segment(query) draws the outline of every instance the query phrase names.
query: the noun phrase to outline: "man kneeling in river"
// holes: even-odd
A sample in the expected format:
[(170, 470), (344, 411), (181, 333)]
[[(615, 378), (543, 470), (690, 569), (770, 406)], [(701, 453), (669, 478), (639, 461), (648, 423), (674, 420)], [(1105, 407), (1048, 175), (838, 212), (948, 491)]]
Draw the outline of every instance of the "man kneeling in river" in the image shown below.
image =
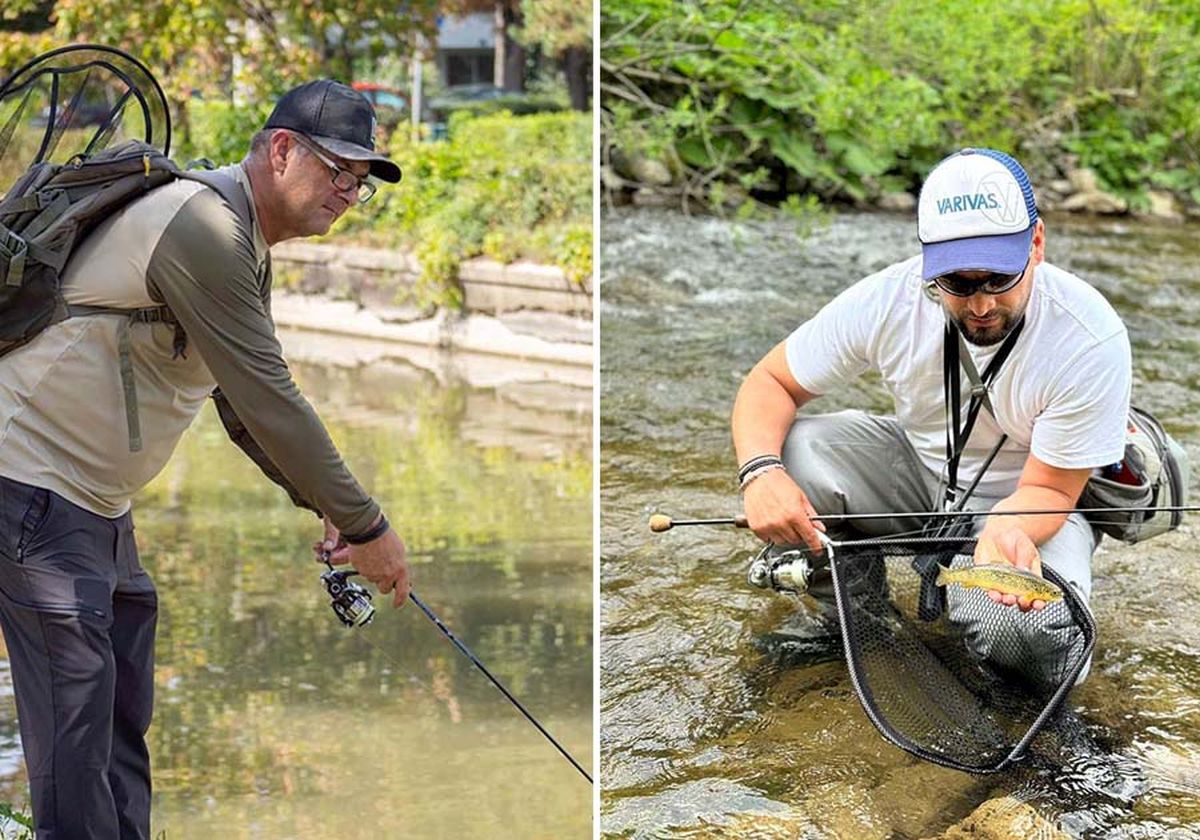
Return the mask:
[[(757, 536), (781, 546), (803, 544), (821, 553), (814, 515), (901, 512), (896, 517), (858, 521), (853, 531), (838, 528), (838, 536), (886, 536), (920, 529), (926, 522), (910, 512), (931, 511), (957, 499), (978, 478), (966, 508), (993, 512), (1072, 509), (1094, 469), (1122, 460), (1131, 384), (1131, 353), (1125, 326), (1104, 297), (1081, 279), (1044, 261), (1046, 235), (1027, 175), (1014, 158), (990, 149), (963, 149), (937, 164), (923, 185), (917, 212), (922, 254), (890, 266), (849, 287), (772, 350), (749, 373), (736, 396), (732, 424), (746, 515)], [(1090, 559), (1099, 537), (1081, 514), (979, 516), (975, 521), (975, 563), (1005, 563), (1040, 574), (1043, 562), (1058, 572), (1086, 602), (1092, 586)], [(1045, 603), (991, 591), (994, 608), (967, 620), (978, 624), (963, 628), (982, 656), (999, 655), (989, 642), (1002, 633), (1026, 634), (1033, 661), (1001, 663), (1049, 681), (1060, 653), (1056, 640), (1020, 617)], [(868, 371), (876, 371), (895, 402), (895, 416), (874, 416), (858, 411), (796, 416), (799, 407)], [(833, 598), (828, 569), (820, 569), (808, 589), (819, 600)], [(959, 387), (960, 364), (972, 381)]]

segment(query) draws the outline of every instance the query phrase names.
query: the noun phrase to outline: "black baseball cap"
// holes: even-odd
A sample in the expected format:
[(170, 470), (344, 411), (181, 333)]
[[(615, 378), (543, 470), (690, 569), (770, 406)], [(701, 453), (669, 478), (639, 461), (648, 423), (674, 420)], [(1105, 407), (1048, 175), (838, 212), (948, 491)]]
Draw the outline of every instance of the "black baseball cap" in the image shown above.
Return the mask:
[(330, 79), (319, 79), (291, 89), (280, 98), (265, 125), (265, 129), (289, 129), (304, 135), (335, 156), (352, 161), (367, 161), (370, 165), (370, 175), (391, 183), (400, 182), (402, 173), (398, 165), (385, 156), (376, 152), (374, 145), (375, 112), (371, 104), (362, 94), (343, 84)]

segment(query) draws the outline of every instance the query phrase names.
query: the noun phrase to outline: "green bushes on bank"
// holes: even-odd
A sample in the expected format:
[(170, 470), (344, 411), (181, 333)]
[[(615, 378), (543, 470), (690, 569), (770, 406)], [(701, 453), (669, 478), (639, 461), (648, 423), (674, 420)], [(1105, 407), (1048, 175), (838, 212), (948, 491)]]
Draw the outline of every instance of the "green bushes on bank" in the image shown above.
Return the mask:
[(0, 802), (0, 838), (15, 840), (33, 840), (33, 821), (31, 816), (23, 810), (6, 802)]
[(1164, 189), (1200, 206), (1200, 9), (1181, 0), (1149, 4), (1129, 0), (1015, 0), (990, 5), (967, 0), (816, 0), (804, 3), (773, 0), (705, 0), (688, 4), (655, 0), (607, 0), (602, 5), (601, 75), (606, 143), (620, 155), (658, 160), (670, 168), (673, 188), (703, 195), (714, 181), (784, 193), (809, 192), (827, 199), (868, 201), (890, 191), (915, 188), (934, 162), (964, 145), (989, 145), (1016, 152), (1036, 179), (1056, 179), (1075, 166), (1094, 169), (1104, 186), (1139, 205), (1149, 189)]
[[(383, 184), (369, 204), (349, 209), (329, 236), (415, 252), (423, 266), (416, 293), (419, 301), (455, 305), (461, 301), (455, 280), (461, 261), (482, 254), (504, 262), (525, 258), (562, 267), (569, 277), (578, 282), (592, 273), (591, 226), (592, 189), (590, 116), (567, 112), (516, 116), (505, 113), (476, 117), (462, 112), (451, 118), (448, 141), (414, 141), (403, 126), (387, 141), (389, 152), (405, 173), (400, 185)], [(265, 121), (269, 108), (202, 102), (188, 108), (188, 141), (181, 141), (174, 156), (181, 161), (204, 156), (218, 163), (242, 159), (253, 134)]]
[(172, 116), (173, 135), (172, 144), (172, 157), (183, 165), (194, 159), (207, 159), (219, 165), (242, 160), (248, 150), (251, 138), (265, 122), (270, 113), (273, 102), (235, 106), (225, 101), (192, 100), (188, 104), (186, 109)]
[(404, 171), (404, 180), (396, 188), (382, 189), (369, 206), (349, 212), (338, 230), (352, 234), (367, 232), (372, 241), (414, 249), (423, 265), (418, 293), (427, 299), (451, 300), (458, 289), (452, 284), (461, 260), (483, 254), (506, 262), (520, 256), (561, 266), (572, 279), (581, 280), (591, 273), (591, 127), (589, 115), (574, 113), (546, 113), (520, 117), (504, 114), (476, 117), (457, 113), (450, 122), (447, 142), (413, 142), (404, 131), (393, 134), (389, 151)]

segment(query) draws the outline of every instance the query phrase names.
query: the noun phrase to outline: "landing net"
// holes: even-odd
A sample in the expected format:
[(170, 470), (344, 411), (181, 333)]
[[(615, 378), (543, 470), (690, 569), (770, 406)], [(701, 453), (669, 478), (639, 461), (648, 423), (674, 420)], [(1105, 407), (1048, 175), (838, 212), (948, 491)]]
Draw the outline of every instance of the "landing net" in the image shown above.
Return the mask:
[(995, 604), (982, 589), (934, 585), (939, 568), (971, 566), (975, 539), (923, 537), (833, 543), (830, 562), (844, 648), (855, 691), (869, 718), (887, 740), (920, 758), (976, 774), (998, 771), (1018, 759), (1059, 708), (1087, 662), (1095, 642), (1095, 623), (1088, 609), (1073, 588), (1051, 568), (1043, 567), (1043, 576), (1063, 590), (1064, 597), (1040, 611), (1020, 612), (1016, 607)]

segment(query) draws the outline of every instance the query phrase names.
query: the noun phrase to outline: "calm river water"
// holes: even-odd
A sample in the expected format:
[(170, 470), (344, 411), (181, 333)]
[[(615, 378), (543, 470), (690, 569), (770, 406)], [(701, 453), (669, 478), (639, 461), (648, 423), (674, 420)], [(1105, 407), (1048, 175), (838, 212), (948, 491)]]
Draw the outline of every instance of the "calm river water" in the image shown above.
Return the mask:
[[(602, 223), (601, 530), (602, 703), (601, 708), (602, 825), (606, 837), (934, 838), (990, 798), (1011, 793), (1072, 837), (1200, 838), (1200, 566), (1195, 549), (1200, 522), (1195, 516), (1181, 530), (1133, 548), (1106, 540), (1096, 556), (1092, 604), (1100, 630), (1092, 676), (1068, 698), (1080, 745), (1062, 763), (980, 778), (918, 761), (884, 742), (861, 711), (836, 647), (780, 656), (808, 613), (804, 602), (751, 588), (744, 581), (749, 558), (759, 545), (751, 533), (730, 529), (681, 528), (657, 537), (647, 530), (647, 515), (728, 516), (740, 511), (727, 418), (743, 376), (765, 352), (846, 285), (916, 251), (915, 223), (906, 216), (847, 214), (801, 238), (791, 222), (740, 223), (643, 209), (609, 212)], [(1134, 348), (1135, 402), (1154, 410), (1200, 462), (1200, 227), (1049, 219), (1047, 259), (1087, 278), (1115, 305), (1129, 327)], [(821, 411), (855, 406), (886, 414), (891, 402), (879, 386), (867, 381), (821, 399)]]
[[(372, 625), (348, 631), (334, 618), (308, 546), (322, 533), (316, 517), (294, 508), (225, 437), (209, 406), (164, 471), (134, 504), (139, 546), (160, 593), (156, 717), (149, 736), (155, 779), (154, 832), (172, 840), (187, 838), (591, 838), (593, 790), (412, 604), (397, 612), (382, 604)], [(592, 764), (592, 399), (590, 387), (547, 381), (519, 381), (512, 364), (432, 355), (416, 365), (324, 336), (285, 335), (290, 359), (350, 356), (356, 366), (297, 361), (292, 368), (356, 474), (382, 504), (408, 544), (416, 592), (586, 768)], [(27, 802), (9, 679), (2, 671), (0, 718), (0, 800)]]

